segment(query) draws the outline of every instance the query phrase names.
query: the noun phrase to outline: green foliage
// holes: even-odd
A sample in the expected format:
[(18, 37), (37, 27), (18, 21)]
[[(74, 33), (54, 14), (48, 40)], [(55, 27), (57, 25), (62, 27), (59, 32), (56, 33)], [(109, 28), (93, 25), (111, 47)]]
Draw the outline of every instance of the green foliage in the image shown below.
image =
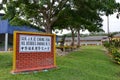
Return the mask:
[(110, 42), (104, 42), (104, 44), (103, 44), (108, 50), (110, 54), (110, 56), (111, 54), (114, 61), (115, 62), (119, 64), (120, 64), (120, 49), (119, 51), (120, 45), (120, 40), (118, 39), (113, 39), (115, 40), (110, 40)]
[(110, 43), (112, 45), (116, 48), (120, 48), (120, 39), (113, 39), (115, 40), (111, 40)]
[[(28, 22), (33, 25), (42, 26), (46, 29), (46, 32), (52, 32), (52, 30), (57, 28), (58, 29), (73, 28), (77, 30), (83, 30), (88, 29), (90, 32), (95, 31), (100, 32), (98, 31), (103, 31), (101, 27), (102, 25), (102, 21), (103, 21), (100, 16), (102, 13), (102, 12), (106, 14), (108, 16), (109, 14), (113, 14), (118, 7), (116, 7), (116, 1), (114, 0), (10, 0), (7, 4), (7, 0), (2, 0), (4, 5), (5, 2), (6, 6), (5, 8), (4, 6), (5, 16), (6, 18), (10, 19), (12, 24), (14, 23), (15, 25), (18, 23), (22, 25), (24, 25), (20, 22), (22, 21), (12, 22), (15, 21), (11, 19), (15, 19), (17, 17), (25, 20), (23, 21), (27, 21), (23, 23), (28, 23)], [(1, 10), (3, 7), (3, 5), (0, 5)]]
[(112, 14), (116, 11), (116, 1), (114, 0), (104, 0), (102, 6), (103, 4), (104, 8), (100, 10), (104, 11), (106, 16), (108, 16)]
[(116, 63), (120, 64), (120, 53), (116, 48), (112, 48), (112, 54), (113, 58)]
[(27, 21), (21, 19), (17, 17), (14, 17), (10, 22), (11, 25), (16, 26), (30, 26), (31, 24)]
[[(24, 22), (24, 24), (29, 23), (33, 25), (36, 25), (36, 27), (40, 27), (40, 26), (44, 27), (44, 30), (45, 28), (47, 33), (51, 33), (53, 28), (52, 27), (52, 26), (55, 22), (57, 19), (57, 17), (62, 10), (64, 10), (64, 8), (67, 4), (66, 3), (70, 0), (10, 0), (7, 4), (6, 2), (6, 7), (4, 7), (5, 14), (5, 18), (7, 18), (11, 21), (12, 25), (17, 25), (15, 24), (23, 25)], [(17, 16), (18, 21), (19, 20), (21, 20), (16, 22), (12, 22), (15, 21), (15, 20)], [(22, 23), (21, 21), (22, 20)]]
[(117, 6), (116, 6), (118, 10), (117, 15), (118, 20), (119, 19), (120, 13), (120, 3), (117, 3)]
[(103, 43), (104, 47), (109, 48), (110, 48), (110, 43), (108, 41), (104, 41)]
[(120, 40), (119, 39), (115, 39), (111, 41), (111, 45), (115, 47), (111, 48), (113, 58), (116, 63), (120, 64), (120, 50), (119, 52), (120, 44)]
[(5, 43), (4, 41), (0, 43), (0, 47), (3, 47)]

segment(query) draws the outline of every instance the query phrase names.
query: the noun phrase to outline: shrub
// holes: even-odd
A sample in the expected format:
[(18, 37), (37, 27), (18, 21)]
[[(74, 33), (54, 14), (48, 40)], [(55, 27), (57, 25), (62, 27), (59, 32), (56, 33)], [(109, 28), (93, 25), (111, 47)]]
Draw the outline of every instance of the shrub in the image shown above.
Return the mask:
[(112, 51), (113, 60), (117, 63), (120, 64), (120, 52), (115, 48), (113, 48)]
[(110, 43), (108, 41), (104, 41), (103, 44), (104, 47), (109, 48), (110, 47)]
[(110, 45), (111, 45), (117, 48), (120, 48), (120, 40), (118, 39), (114, 39), (116, 40), (112, 40), (110, 41)]
[(111, 54), (114, 61), (115, 62), (119, 64), (120, 64), (120, 50), (119, 52), (120, 44), (120, 40), (116, 39), (114, 40), (110, 40), (110, 42), (107, 42), (107, 41), (103, 43), (104, 47), (106, 47), (107, 48), (109, 53)]

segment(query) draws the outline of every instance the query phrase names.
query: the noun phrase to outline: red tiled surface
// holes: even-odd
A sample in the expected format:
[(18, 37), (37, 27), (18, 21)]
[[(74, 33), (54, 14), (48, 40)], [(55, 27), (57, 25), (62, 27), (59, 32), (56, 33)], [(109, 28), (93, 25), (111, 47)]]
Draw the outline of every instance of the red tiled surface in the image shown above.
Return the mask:
[(47, 68), (51, 68), (55, 67), (54, 64), (54, 44), (53, 46), (54, 39), (52, 35), (51, 38), (52, 36), (51, 41), (51, 52), (34, 52), (22, 53), (24, 52), (20, 53), (19, 52), (19, 35), (23, 33), (17, 33), (16, 39), (17, 37), (16, 41), (17, 39), (16, 44), (17, 44), (16, 47), (17, 45), (16, 52), (16, 70), (13, 71), (13, 72), (31, 70), (37, 70), (35, 69), (39, 70)]

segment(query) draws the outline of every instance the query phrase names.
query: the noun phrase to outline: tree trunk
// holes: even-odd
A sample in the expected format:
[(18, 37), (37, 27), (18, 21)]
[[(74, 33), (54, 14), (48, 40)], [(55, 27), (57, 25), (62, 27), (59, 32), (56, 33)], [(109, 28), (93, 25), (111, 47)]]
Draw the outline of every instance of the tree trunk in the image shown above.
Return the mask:
[(72, 30), (71, 29), (72, 33), (72, 39), (71, 46), (74, 46), (74, 31)]
[(46, 33), (52, 34), (52, 29), (50, 25), (49, 25), (45, 27)]
[(64, 35), (61, 40), (60, 45), (60, 46), (64, 46), (66, 35)]
[(78, 41), (77, 46), (78, 47), (80, 47), (80, 30), (78, 30), (77, 33), (77, 43)]

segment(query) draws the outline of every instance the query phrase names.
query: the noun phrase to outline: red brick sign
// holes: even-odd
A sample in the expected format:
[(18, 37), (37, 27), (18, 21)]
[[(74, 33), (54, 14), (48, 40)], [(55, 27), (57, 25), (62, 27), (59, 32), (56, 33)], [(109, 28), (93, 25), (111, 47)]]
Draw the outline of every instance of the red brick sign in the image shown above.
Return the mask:
[(12, 72), (14, 73), (26, 71), (40, 70), (52, 68), (56, 67), (56, 59), (55, 42), (56, 38), (55, 40), (55, 35), (53, 34), (48, 34), (28, 32), (20, 32), (16, 31), (18, 32), (14, 32), (14, 47), (13, 64), (13, 68)]

